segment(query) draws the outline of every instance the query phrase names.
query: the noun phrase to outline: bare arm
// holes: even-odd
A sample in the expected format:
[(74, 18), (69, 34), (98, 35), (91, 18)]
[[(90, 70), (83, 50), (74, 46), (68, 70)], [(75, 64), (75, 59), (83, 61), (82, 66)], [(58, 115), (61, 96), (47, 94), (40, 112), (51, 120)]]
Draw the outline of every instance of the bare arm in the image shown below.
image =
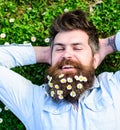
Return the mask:
[(99, 42), (99, 51), (101, 55), (102, 58), (103, 56), (103, 58), (109, 54), (110, 54), (117, 51), (117, 49), (115, 43), (115, 35), (104, 39), (100, 39)]
[(98, 65), (100, 65), (100, 64), (104, 59), (106, 56), (112, 53), (117, 51), (116, 45), (115, 42), (115, 35), (102, 39), (99, 39), (99, 51), (95, 54), (98, 55), (99, 62)]
[(34, 47), (33, 47), (35, 52), (36, 58), (36, 62), (39, 63), (46, 63), (50, 64), (51, 55), (50, 48), (49, 46), (46, 47), (36, 46)]

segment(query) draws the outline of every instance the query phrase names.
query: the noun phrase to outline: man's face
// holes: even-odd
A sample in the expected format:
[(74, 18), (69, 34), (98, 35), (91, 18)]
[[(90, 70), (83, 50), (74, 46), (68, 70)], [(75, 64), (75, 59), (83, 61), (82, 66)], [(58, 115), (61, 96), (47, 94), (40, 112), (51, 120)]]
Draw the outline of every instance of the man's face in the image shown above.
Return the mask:
[[(53, 67), (59, 60), (60, 62), (63, 58), (65, 59), (69, 59), (74, 61), (79, 62), (83, 65), (88, 66), (90, 63), (92, 59), (93, 63), (93, 67), (94, 65), (94, 61), (91, 48), (90, 47), (88, 44), (88, 40), (89, 38), (87, 34), (83, 31), (79, 30), (71, 30), (73, 31), (62, 32), (58, 33), (55, 38), (54, 41), (53, 49), (52, 54), (52, 63), (51, 63)], [(66, 72), (71, 71), (73, 71), (71, 72), (76, 71), (74, 67), (75, 66), (71, 66), (67, 65), (61, 68), (61, 71)]]
[(54, 40), (54, 43), (52, 55), (52, 65), (49, 69), (48, 72), (48, 86), (49, 86), (47, 91), (50, 96), (55, 100), (60, 99), (64, 99), (69, 102), (73, 102), (77, 101), (81, 94), (85, 92), (84, 91), (88, 90), (92, 86), (94, 79), (94, 58), (92, 54), (92, 51), (89, 45), (88, 44), (88, 35), (84, 32), (80, 30), (73, 30), (75, 31), (62, 32), (57, 34)]

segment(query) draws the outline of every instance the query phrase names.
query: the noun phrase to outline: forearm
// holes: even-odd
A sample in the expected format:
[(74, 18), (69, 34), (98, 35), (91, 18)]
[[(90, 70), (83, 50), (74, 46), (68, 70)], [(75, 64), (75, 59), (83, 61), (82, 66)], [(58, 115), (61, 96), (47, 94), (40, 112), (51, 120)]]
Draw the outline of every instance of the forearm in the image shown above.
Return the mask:
[(35, 52), (36, 58), (36, 62), (39, 63), (50, 63), (50, 56), (51, 58), (50, 47), (49, 46), (45, 47), (37, 46), (35, 46), (33, 47)]
[(103, 54), (105, 56), (112, 53), (120, 50), (120, 30), (117, 34), (104, 39), (100, 39), (99, 47), (101, 50), (101, 51)]

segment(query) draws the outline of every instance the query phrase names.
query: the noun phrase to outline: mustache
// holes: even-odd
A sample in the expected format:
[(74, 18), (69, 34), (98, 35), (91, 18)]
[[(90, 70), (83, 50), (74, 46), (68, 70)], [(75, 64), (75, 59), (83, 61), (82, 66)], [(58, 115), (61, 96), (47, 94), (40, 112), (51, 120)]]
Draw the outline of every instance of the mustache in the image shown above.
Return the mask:
[(62, 66), (70, 65), (68, 66), (73, 67), (77, 69), (81, 69), (82, 68), (82, 64), (79, 62), (68, 59), (63, 58), (61, 61), (57, 62), (55, 66), (53, 67), (56, 67), (58, 69), (62, 69), (64, 67)]
[(54, 66), (51, 66), (48, 70), (49, 74), (51, 74), (57, 71), (59, 73), (61, 73), (62, 68), (65, 66), (70, 65), (68, 66), (74, 68), (79, 71), (84, 71), (82, 70), (87, 71), (90, 69), (90, 66), (93, 66), (91, 61), (91, 64), (87, 66), (83, 65), (80, 61), (76, 61), (69, 59), (67, 59), (63, 58), (62, 60), (57, 62)]

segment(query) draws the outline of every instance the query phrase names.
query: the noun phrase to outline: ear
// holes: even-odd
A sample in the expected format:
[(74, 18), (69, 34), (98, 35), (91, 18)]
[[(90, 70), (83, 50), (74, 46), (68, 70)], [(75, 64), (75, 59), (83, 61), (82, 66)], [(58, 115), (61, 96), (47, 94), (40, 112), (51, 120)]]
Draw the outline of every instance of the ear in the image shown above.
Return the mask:
[(100, 64), (100, 57), (98, 53), (95, 53), (93, 57), (93, 65), (94, 69), (98, 69), (97, 68)]

